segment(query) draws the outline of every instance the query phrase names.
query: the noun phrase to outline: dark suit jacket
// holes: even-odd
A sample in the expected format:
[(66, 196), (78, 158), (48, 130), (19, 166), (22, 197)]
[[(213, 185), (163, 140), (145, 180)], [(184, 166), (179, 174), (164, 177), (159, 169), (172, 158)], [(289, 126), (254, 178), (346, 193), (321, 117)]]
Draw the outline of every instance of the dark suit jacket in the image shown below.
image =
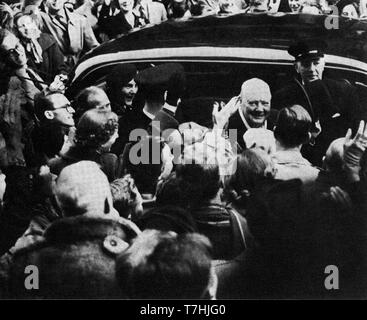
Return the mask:
[(42, 56), (43, 60), (40, 64), (36, 64), (33, 58), (30, 54), (27, 54), (28, 62), (29, 67), (39, 74), (45, 82), (51, 83), (56, 75), (64, 71), (66, 73), (69, 71), (64, 61), (65, 58), (60, 49), (55, 39), (52, 35), (45, 33), (41, 33), (40, 37), (38, 41), (42, 49)]
[(121, 34), (127, 33), (130, 30), (137, 27), (141, 26), (141, 23), (139, 21), (139, 17), (138, 17), (134, 15), (135, 18), (133, 27), (128, 23), (123, 13), (119, 12), (117, 15), (113, 16), (104, 16), (99, 18), (98, 24), (100, 28), (101, 32), (106, 33), (109, 38), (111, 39), (116, 37)]
[(142, 129), (148, 131), (148, 129), (152, 120), (144, 114), (142, 110), (135, 110), (127, 112), (120, 118), (119, 123), (119, 136), (111, 148), (111, 152), (118, 156), (123, 153), (124, 148), (126, 144), (130, 141), (129, 137), (132, 130), (137, 129)]
[(297, 104), (303, 106), (310, 114), (314, 122), (319, 120), (322, 130), (320, 134), (317, 138), (314, 146), (305, 146), (303, 149), (304, 156), (315, 165), (320, 166), (324, 155), (329, 145), (334, 139), (345, 136), (348, 128), (356, 129), (360, 120), (367, 120), (367, 112), (361, 108), (355, 88), (349, 83), (345, 81), (338, 81), (330, 79), (322, 79), (324, 80), (315, 81), (306, 86), (302, 85), (298, 80), (293, 81), (291, 84), (279, 90), (273, 95), (272, 104), (273, 108), (279, 109)]

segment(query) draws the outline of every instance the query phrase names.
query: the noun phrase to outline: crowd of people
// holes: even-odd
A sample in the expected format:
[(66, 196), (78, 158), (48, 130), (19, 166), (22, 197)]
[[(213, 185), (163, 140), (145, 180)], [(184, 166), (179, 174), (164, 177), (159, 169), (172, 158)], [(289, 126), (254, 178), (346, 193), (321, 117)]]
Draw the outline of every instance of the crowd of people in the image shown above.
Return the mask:
[[(134, 64), (119, 64), (110, 70), (103, 85), (84, 88), (76, 97), (66, 97), (65, 85), (68, 73), (82, 55), (102, 42), (145, 24), (212, 12), (269, 11), (269, 1), (195, 1), (175, 0), (163, 2), (122, 0), (115, 1), (67, 3), (63, 0), (46, 0), (1, 5), (0, 52), (1, 79), (0, 84), (0, 298), (119, 298), (123, 299), (332, 298), (366, 297), (367, 201), (367, 110), (352, 83), (324, 77), (325, 60), (323, 43), (307, 41), (292, 44), (287, 51), (294, 57), (295, 78), (275, 93), (263, 79), (253, 78), (243, 81), (239, 95), (213, 104), (211, 125), (207, 127), (182, 120), (184, 94), (187, 81), (184, 68), (178, 63), (163, 63), (139, 71)], [(288, 11), (303, 12), (309, 2), (290, 0)], [(316, 1), (319, 14), (329, 4)], [(328, 274), (329, 267), (339, 270), (336, 274)]]

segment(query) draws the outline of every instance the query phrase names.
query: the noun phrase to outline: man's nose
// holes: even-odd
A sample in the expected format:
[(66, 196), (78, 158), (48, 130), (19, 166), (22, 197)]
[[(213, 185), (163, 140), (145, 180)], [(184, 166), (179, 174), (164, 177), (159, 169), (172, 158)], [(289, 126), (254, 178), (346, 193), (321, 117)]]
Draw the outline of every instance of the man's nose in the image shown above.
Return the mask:
[(257, 101), (256, 107), (257, 111), (258, 109), (262, 110), (264, 107), (264, 103), (260, 101), (258, 103)]
[(316, 69), (316, 65), (313, 63), (310, 64), (310, 69), (311, 71), (315, 71)]

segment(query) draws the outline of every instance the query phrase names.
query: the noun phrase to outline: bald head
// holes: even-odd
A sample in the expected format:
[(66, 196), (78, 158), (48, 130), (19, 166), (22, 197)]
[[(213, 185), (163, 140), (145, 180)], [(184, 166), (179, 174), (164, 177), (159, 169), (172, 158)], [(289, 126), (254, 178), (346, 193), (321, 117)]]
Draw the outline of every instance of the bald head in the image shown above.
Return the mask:
[(270, 112), (271, 93), (270, 88), (268, 84), (262, 80), (257, 78), (253, 78), (246, 81), (242, 84), (241, 91), (241, 110), (246, 120), (251, 127), (255, 128), (264, 126), (266, 120)]
[(268, 84), (264, 81), (258, 78), (253, 78), (243, 82), (243, 83), (241, 87), (241, 97), (249, 95), (255, 91), (260, 92), (260, 91), (267, 94), (271, 97), (270, 88)]
[(341, 172), (343, 168), (343, 164), (344, 146), (345, 138), (338, 138), (331, 142), (326, 152), (323, 165), (326, 170), (337, 173)]

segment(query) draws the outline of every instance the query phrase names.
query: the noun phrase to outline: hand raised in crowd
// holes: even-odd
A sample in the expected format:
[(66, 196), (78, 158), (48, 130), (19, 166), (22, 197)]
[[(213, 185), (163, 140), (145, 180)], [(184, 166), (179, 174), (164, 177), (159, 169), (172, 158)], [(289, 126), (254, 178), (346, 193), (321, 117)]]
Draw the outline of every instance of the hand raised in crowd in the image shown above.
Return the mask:
[(329, 192), (327, 195), (328, 198), (338, 206), (336, 207), (346, 210), (348, 210), (352, 208), (352, 201), (348, 193), (339, 187), (337, 186), (333, 186), (335, 187), (331, 187)]
[(208, 128), (200, 125), (194, 122), (186, 122), (179, 125), (179, 130), (182, 135), (183, 135), (184, 141), (184, 145), (190, 145), (196, 143), (194, 142), (199, 142), (203, 140), (206, 134), (209, 130)]
[(345, 139), (344, 146), (344, 166), (348, 174), (348, 178), (349, 178), (353, 181), (359, 181), (360, 161), (366, 149), (367, 145), (367, 124), (362, 120), (360, 122), (358, 130), (354, 138), (352, 138), (352, 130), (348, 129)]
[(53, 82), (49, 85), (48, 90), (52, 92), (56, 92), (55, 91), (64, 93), (66, 89), (65, 84), (68, 78), (67, 75), (61, 74), (57, 75), (56, 75)]
[(234, 96), (226, 105), (222, 100), (219, 104), (219, 102), (214, 102), (212, 115), (214, 127), (218, 129), (224, 129), (228, 123), (230, 117), (237, 111), (239, 102), (240, 96)]

